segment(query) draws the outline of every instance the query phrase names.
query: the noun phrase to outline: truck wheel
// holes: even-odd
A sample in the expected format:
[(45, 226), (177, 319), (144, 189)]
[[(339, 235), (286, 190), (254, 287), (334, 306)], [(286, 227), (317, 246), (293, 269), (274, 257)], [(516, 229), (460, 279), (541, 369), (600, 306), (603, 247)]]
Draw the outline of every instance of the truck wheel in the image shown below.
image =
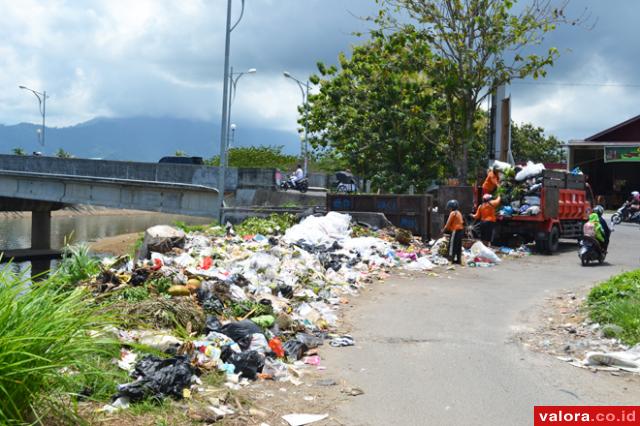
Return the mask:
[(549, 250), (548, 251), (547, 243), (547, 239), (536, 239), (535, 242), (536, 251), (543, 254), (547, 254)]
[(554, 226), (551, 231), (548, 235), (547, 244), (548, 250), (550, 253), (554, 253), (558, 250), (559, 246), (560, 232), (559, 228), (556, 226)]

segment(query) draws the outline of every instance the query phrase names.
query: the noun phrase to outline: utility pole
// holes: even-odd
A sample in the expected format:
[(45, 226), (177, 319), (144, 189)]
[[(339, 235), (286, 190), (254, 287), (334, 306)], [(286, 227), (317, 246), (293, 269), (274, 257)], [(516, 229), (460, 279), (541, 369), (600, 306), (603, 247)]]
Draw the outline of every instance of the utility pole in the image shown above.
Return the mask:
[(232, 0), (227, 0), (227, 7), (226, 29), (225, 40), (225, 52), (223, 90), (223, 103), (221, 123), (220, 154), (220, 160), (218, 186), (220, 203), (219, 221), (222, 222), (224, 209), (225, 176), (226, 172), (226, 147), (228, 135), (228, 110), (230, 78), (229, 79), (230, 71), (229, 61), (230, 57), (230, 40), (231, 34), (242, 18), (244, 12), (245, 0), (242, 0), (242, 7), (240, 15), (235, 24), (231, 26)]

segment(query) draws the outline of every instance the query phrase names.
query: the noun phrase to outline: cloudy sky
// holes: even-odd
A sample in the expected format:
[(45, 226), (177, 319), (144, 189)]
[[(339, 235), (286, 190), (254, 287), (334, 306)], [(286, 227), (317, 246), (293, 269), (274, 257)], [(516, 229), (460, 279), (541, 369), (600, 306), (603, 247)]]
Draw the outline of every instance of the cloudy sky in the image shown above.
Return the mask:
[[(120, 117), (145, 115), (220, 120), (226, 0), (0, 0), (0, 123), (37, 122), (37, 100), (17, 87), (21, 84), (48, 92), (47, 123), (53, 126), (67, 126), (99, 116)], [(640, 15), (640, 3), (636, 0), (574, 0), (569, 11), (578, 15), (586, 5), (589, 9), (596, 28), (561, 28), (547, 42), (560, 48), (562, 56), (542, 84), (516, 84), (511, 87), (513, 116), (516, 121), (530, 121), (565, 139), (582, 138), (640, 113), (640, 46), (637, 20)], [(245, 15), (232, 37), (232, 65), (238, 70), (257, 68), (257, 74), (245, 76), (240, 80), (232, 120), (239, 125), (295, 131), (296, 106), (301, 96), (297, 85), (281, 76), (284, 69), (303, 80), (315, 70), (315, 61), (335, 62), (337, 55), (359, 41), (350, 32), (365, 29), (365, 23), (356, 18), (376, 11), (375, 0), (247, 0)], [(236, 14), (240, 7), (240, 0), (233, 0)]]

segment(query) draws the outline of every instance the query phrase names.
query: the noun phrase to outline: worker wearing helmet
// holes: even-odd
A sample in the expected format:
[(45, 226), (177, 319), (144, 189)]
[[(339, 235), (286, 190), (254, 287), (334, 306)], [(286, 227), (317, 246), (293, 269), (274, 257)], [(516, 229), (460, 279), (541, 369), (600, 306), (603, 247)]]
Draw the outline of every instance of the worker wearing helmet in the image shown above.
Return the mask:
[(610, 239), (611, 231), (606, 221), (603, 216), (604, 212), (604, 208), (600, 205), (594, 206), (593, 213), (597, 213), (599, 220), (603, 233), (604, 240), (603, 243), (603, 251), (607, 251)]
[(474, 220), (480, 220), (480, 233), (482, 242), (489, 247), (492, 244), (494, 231), (496, 222), (496, 209), (500, 204), (501, 200), (499, 196), (495, 201), (490, 193), (483, 196), (483, 202), (477, 209), (474, 215)]
[(493, 194), (500, 185), (499, 170), (497, 165), (494, 165), (488, 172), (487, 176), (482, 186), (483, 195), (489, 194)]
[(464, 220), (462, 215), (459, 210), (459, 205), (457, 200), (450, 200), (447, 204), (447, 208), (450, 212), (448, 219), (442, 232), (450, 233), (451, 235), (449, 242), (449, 260), (453, 263), (461, 264), (462, 241), (464, 229)]

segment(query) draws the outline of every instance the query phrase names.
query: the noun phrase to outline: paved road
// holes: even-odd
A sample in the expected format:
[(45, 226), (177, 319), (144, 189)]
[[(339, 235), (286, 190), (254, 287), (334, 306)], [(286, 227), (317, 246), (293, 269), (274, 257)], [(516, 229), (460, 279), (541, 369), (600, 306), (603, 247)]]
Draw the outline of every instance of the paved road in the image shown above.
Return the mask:
[(346, 425), (521, 425), (533, 424), (533, 405), (639, 404), (640, 398), (640, 381), (591, 372), (573, 367), (550, 356), (531, 352), (511, 341), (514, 331), (527, 325), (527, 319), (547, 297), (563, 289), (572, 289), (589, 285), (619, 272), (640, 267), (640, 230), (630, 225), (620, 225), (613, 234), (608, 265), (586, 268), (579, 266), (576, 244), (563, 245), (563, 252), (552, 256), (535, 256), (506, 262), (493, 269), (460, 269), (446, 278), (423, 277), (413, 280), (399, 278), (377, 286), (363, 295), (347, 316), (357, 340), (357, 347), (326, 350), (328, 370), (344, 372), (344, 378), (349, 384), (362, 388), (366, 393), (336, 407), (334, 417)]

